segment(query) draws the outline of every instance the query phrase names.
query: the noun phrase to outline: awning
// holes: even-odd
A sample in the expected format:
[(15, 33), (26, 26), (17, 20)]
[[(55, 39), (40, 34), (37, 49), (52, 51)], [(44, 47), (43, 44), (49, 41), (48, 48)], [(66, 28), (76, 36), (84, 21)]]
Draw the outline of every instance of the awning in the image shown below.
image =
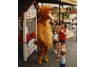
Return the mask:
[(18, 0), (18, 10), (24, 10), (28, 9), (29, 6), (35, 1), (38, 3), (40, 3), (38, 2), (44, 3), (57, 4), (65, 5), (76, 6), (78, 4), (72, 1), (67, 0), (65, 1), (66, 0), (61, 0), (61, 3), (60, 0), (22, 0)]
[(66, 2), (64, 3), (72, 4), (76, 6), (77, 6), (77, 2), (72, 0), (61, 0), (61, 2)]

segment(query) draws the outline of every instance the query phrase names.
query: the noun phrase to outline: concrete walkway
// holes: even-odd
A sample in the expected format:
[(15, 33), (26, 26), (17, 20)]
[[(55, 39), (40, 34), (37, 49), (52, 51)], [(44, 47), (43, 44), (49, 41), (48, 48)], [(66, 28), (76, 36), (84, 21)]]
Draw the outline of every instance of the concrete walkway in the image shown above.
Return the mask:
[[(18, 67), (59, 67), (59, 62), (56, 62), (57, 53), (56, 55), (53, 51), (53, 45), (52, 45), (49, 50), (48, 55), (48, 60), (51, 62), (48, 63), (44, 62), (43, 59), (44, 55), (42, 58), (42, 63), (40, 66), (37, 62), (38, 57), (40, 49), (38, 46), (37, 53), (35, 53), (31, 56), (29, 57), (27, 62), (25, 62), (19, 59), (18, 62)], [(77, 67), (77, 48), (76, 35), (76, 29), (69, 29), (70, 32), (71, 30), (74, 34), (70, 39), (69, 37), (67, 41), (66, 54), (66, 67)]]
[(68, 29), (71, 30), (73, 33), (74, 31), (74, 36), (68, 39), (67, 41), (66, 54), (66, 67), (77, 67), (77, 48), (76, 35), (76, 29)]

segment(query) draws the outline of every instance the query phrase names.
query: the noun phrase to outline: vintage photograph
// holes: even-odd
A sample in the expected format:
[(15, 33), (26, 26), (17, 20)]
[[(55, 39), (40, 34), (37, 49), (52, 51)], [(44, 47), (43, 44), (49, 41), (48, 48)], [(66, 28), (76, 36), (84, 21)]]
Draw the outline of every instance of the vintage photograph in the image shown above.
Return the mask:
[(77, 67), (77, 0), (18, 0), (18, 67)]
[[(1, 52), (0, 58), (1, 62), (0, 67), (96, 67), (95, 61), (96, 59), (96, 53), (95, 55), (96, 49), (96, 43), (95, 39), (96, 34), (95, 30), (96, 25), (95, 23), (96, 19), (95, 0), (92, 1), (88, 0), (1, 0), (0, 4), (1, 12), (0, 17), (1, 25), (0, 23), (1, 30), (0, 39), (1, 37), (0, 45), (1, 43), (0, 54)], [(77, 19), (78, 16), (78, 20)]]

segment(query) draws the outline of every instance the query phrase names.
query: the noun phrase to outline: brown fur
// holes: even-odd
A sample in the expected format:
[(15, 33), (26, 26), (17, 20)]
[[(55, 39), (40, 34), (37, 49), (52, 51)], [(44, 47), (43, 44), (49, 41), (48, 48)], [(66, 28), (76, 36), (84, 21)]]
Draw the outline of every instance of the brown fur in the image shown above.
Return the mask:
[(48, 19), (48, 15), (49, 11), (52, 11), (52, 15), (53, 15), (53, 11), (52, 8), (45, 6), (44, 6), (40, 8), (39, 15), (39, 21), (37, 25), (37, 40), (33, 42), (40, 47), (40, 51), (38, 59), (38, 63), (41, 64), (42, 53), (43, 54), (44, 52), (44, 59), (47, 63), (48, 62), (47, 58), (47, 54), (49, 49), (52, 44), (52, 30), (50, 25), (47, 21)]
[(49, 11), (52, 11), (51, 15), (52, 14), (53, 15), (54, 14), (52, 8), (47, 6), (42, 6), (40, 9), (39, 13), (39, 17), (47, 20), (48, 19), (48, 15)]

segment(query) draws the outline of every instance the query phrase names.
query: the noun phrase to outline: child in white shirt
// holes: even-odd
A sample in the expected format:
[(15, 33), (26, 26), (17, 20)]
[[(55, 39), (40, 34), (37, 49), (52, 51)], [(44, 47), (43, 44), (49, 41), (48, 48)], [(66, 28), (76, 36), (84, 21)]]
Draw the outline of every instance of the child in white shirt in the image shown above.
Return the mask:
[(53, 33), (53, 41), (54, 47), (54, 51), (57, 55), (57, 49), (58, 37), (58, 33), (57, 35), (55, 30)]

